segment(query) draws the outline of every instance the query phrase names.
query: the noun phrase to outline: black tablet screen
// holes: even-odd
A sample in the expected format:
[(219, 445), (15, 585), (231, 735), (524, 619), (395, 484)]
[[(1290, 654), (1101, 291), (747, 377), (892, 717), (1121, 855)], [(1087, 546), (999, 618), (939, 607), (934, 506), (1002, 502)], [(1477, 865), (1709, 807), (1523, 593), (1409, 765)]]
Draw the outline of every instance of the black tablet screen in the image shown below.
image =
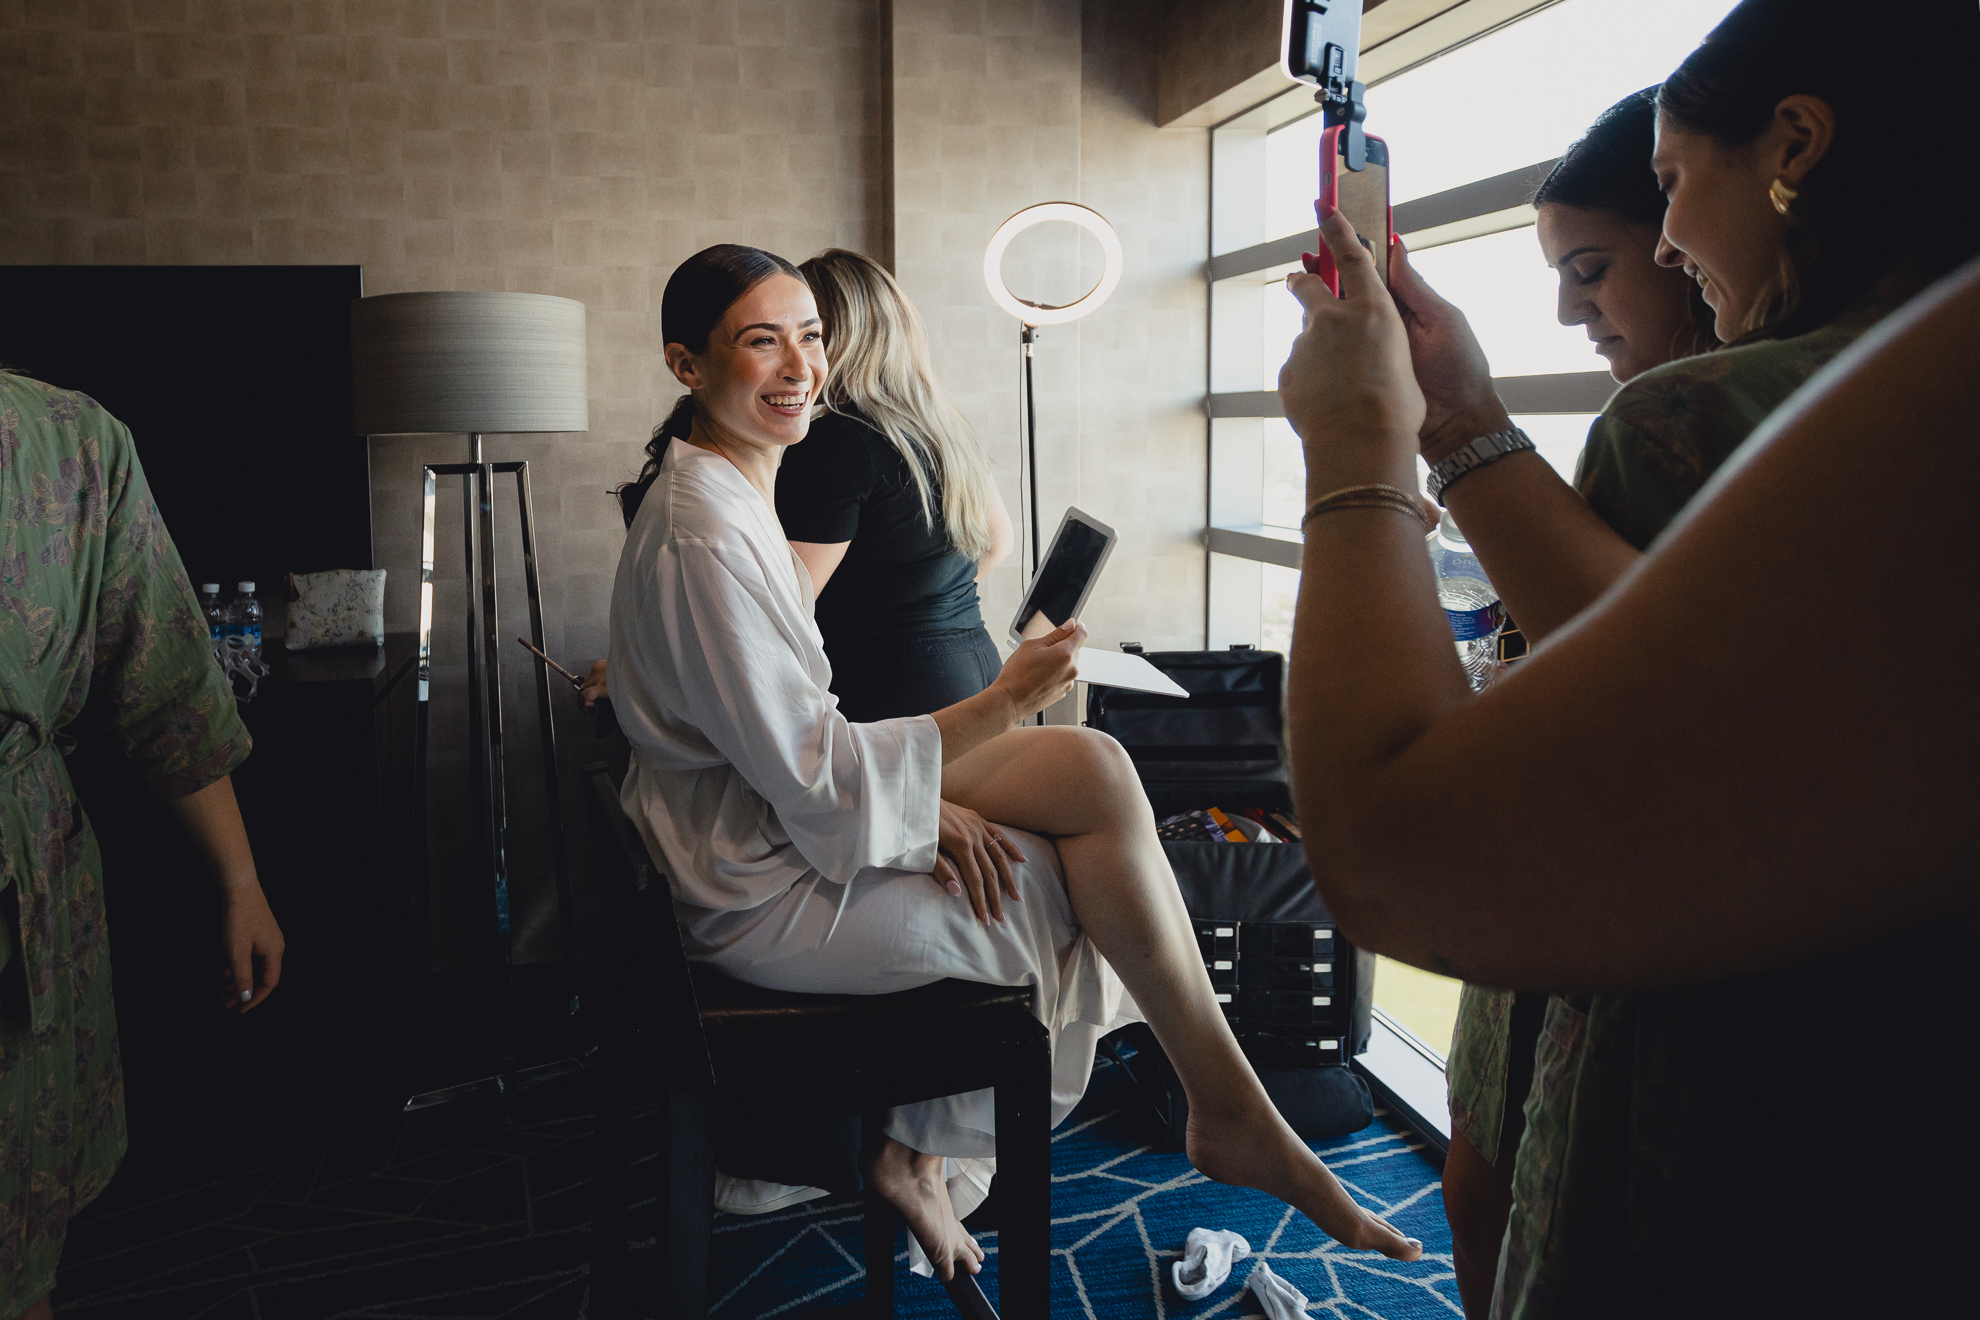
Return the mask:
[(1102, 532), (1076, 519), (1068, 519), (1062, 526), (1019, 614), (1018, 632), (1026, 638), (1041, 636), (1065, 623), (1076, 609), (1108, 546), (1108, 538)]

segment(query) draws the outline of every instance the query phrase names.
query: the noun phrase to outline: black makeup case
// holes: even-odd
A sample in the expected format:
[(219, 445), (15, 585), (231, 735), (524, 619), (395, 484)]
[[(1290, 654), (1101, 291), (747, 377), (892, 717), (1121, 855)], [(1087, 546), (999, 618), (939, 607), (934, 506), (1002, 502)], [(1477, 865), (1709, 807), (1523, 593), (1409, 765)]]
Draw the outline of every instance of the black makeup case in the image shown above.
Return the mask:
[[(1366, 1082), (1348, 1065), (1369, 1044), (1375, 961), (1343, 940), (1312, 882), (1302, 843), (1163, 841), (1163, 846), (1193, 921), (1211, 983), (1241, 1045), (1280, 1110), (1302, 1136), (1317, 1140), (1358, 1130), (1372, 1120), (1372, 1100)], [(1181, 698), (1089, 685), (1086, 724), (1119, 740), (1135, 764), (1158, 820), (1202, 809), (1262, 809), (1275, 832), (1286, 832), (1271, 816), (1293, 817), (1284, 738), (1285, 658), (1247, 645), (1224, 651), (1144, 652), (1127, 644), (1191, 694)], [(1162, 1148), (1180, 1149), (1188, 1109), (1171, 1065), (1147, 1027), (1131, 1027), (1103, 1043), (1147, 1103), (1142, 1123)]]

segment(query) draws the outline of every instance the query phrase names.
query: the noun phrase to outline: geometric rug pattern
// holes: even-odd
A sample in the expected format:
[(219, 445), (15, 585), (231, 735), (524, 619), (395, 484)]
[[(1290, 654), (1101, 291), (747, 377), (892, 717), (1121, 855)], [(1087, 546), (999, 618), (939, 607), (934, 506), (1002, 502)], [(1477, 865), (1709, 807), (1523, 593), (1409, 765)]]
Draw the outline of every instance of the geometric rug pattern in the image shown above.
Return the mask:
[[(1309, 1298), (1308, 1314), (1372, 1320), (1461, 1316), (1437, 1169), (1423, 1156), (1421, 1141), (1382, 1114), (1361, 1133), (1313, 1145), (1356, 1198), (1426, 1245), (1424, 1257), (1407, 1264), (1343, 1247), (1270, 1196), (1209, 1183), (1179, 1154), (1158, 1154), (1137, 1143), (1121, 1124), (1111, 1070), (1103, 1059), (1086, 1099), (1053, 1136), (1053, 1317), (1099, 1320), (1192, 1320), (1213, 1315), (1235, 1320), (1264, 1314), (1243, 1282), (1260, 1257)], [(863, 1284), (863, 1241), (857, 1203), (824, 1199), (771, 1215), (717, 1219), (710, 1320), (762, 1320), (855, 1298)], [(1201, 1302), (1185, 1302), (1168, 1284), (1168, 1273), (1191, 1227), (1235, 1229), (1254, 1249), (1223, 1287)], [(907, 1273), (904, 1234), (896, 1253), (897, 1315), (934, 1320), (955, 1314), (937, 1283)], [(975, 1234), (987, 1253), (981, 1286), (996, 1301), (996, 1232), (992, 1229)]]
[[(586, 1315), (591, 1127), (587, 1091), (581, 1078), (519, 1093), (506, 1115), (491, 1106), (459, 1105), (380, 1123), (366, 1131), (317, 1133), (228, 1169), (189, 1171), (166, 1152), (135, 1151), (108, 1191), (74, 1222), (54, 1297), (58, 1314), (93, 1320), (572, 1320)], [(1053, 1316), (1103, 1320), (1238, 1320), (1263, 1314), (1242, 1284), (1254, 1261), (1239, 1262), (1228, 1284), (1200, 1303), (1186, 1303), (1166, 1285), (1168, 1269), (1191, 1226), (1233, 1229), (1310, 1299), (1309, 1314), (1381, 1320), (1459, 1315), (1438, 1174), (1414, 1137), (1382, 1116), (1361, 1133), (1314, 1145), (1359, 1200), (1426, 1244), (1426, 1256), (1407, 1266), (1341, 1247), (1269, 1197), (1207, 1183), (1182, 1159), (1140, 1146), (1121, 1121), (1114, 1070), (1103, 1062), (1082, 1105), (1054, 1135)], [(864, 1284), (858, 1202), (835, 1197), (763, 1217), (718, 1217), (710, 1272), (714, 1320), (790, 1317), (856, 1297)], [(935, 1319), (955, 1314), (939, 1285), (907, 1272), (904, 1230), (896, 1250), (898, 1316)], [(996, 1299), (997, 1233), (984, 1228), (984, 1291)]]

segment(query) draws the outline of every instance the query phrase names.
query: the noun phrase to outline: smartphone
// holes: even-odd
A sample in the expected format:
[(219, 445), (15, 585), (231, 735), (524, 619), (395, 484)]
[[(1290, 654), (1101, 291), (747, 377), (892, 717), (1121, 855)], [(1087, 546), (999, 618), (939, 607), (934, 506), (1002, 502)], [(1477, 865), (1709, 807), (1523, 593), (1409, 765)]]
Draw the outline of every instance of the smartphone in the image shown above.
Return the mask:
[[(1388, 254), (1392, 233), (1388, 175), (1389, 155), (1385, 139), (1365, 133), (1366, 167), (1360, 171), (1350, 170), (1344, 162), (1344, 126), (1334, 126), (1323, 131), (1319, 149), (1320, 203), (1333, 205), (1344, 214), (1370, 251), (1386, 288), (1388, 280)], [(1316, 254), (1304, 258), (1307, 272), (1321, 276), (1338, 297), (1339, 281), (1332, 257), (1324, 242), (1316, 242)]]
[(1077, 508), (1069, 507), (1008, 631), (1013, 643), (1044, 636), (1079, 615), (1118, 539), (1115, 530)]

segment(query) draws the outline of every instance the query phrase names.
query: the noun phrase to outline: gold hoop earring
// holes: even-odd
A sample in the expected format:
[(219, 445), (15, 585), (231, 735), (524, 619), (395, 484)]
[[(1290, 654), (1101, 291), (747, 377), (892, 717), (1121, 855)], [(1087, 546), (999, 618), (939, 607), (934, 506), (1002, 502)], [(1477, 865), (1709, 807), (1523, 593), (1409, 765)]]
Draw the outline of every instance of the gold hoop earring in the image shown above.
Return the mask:
[(1769, 186), (1768, 193), (1771, 203), (1779, 215), (1787, 216), (1793, 203), (1800, 197), (1799, 192), (1785, 183), (1781, 178), (1777, 177)]

